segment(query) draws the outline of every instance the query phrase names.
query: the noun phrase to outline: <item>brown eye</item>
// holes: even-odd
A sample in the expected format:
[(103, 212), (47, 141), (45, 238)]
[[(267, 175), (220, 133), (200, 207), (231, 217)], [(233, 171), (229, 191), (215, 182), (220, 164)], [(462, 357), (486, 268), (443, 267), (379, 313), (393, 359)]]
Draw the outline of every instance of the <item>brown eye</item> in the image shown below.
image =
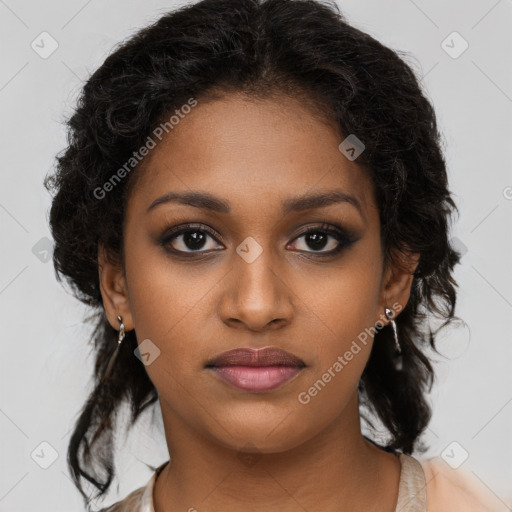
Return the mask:
[(208, 251), (213, 250), (218, 250), (218, 245), (212, 242), (217, 242), (216, 238), (208, 228), (186, 225), (188, 226), (181, 226), (170, 231), (161, 239), (160, 244), (172, 252), (179, 253), (191, 253)]
[[(332, 250), (332, 249), (336, 248), (339, 242), (331, 235), (324, 232), (318, 231), (312, 231), (298, 238), (304, 238), (304, 242), (303, 246), (306, 246), (310, 248), (314, 251), (320, 251), (324, 249)], [(302, 250), (307, 250), (300, 247), (295, 243), (297, 249)]]
[[(296, 237), (292, 243), (292, 248), (309, 253), (318, 253), (319, 256), (327, 256), (336, 254), (356, 241), (356, 237), (342, 229), (329, 225), (325, 225), (309, 230)], [(301, 240), (301, 242), (296, 242)]]

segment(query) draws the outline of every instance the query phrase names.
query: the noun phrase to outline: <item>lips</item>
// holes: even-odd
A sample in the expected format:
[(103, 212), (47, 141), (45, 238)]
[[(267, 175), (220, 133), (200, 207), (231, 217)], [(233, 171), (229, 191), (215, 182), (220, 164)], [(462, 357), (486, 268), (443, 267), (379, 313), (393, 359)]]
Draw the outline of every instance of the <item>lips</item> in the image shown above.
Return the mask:
[(251, 392), (260, 392), (269, 391), (282, 385), (297, 375), (306, 365), (301, 359), (290, 353), (280, 349), (270, 347), (257, 350), (244, 348), (235, 349), (221, 354), (208, 362), (206, 366), (211, 371), (225, 383), (238, 389)]
[(301, 359), (294, 355), (281, 349), (268, 347), (260, 349), (240, 348), (227, 351), (212, 359), (207, 363), (206, 367), (235, 366), (249, 366), (253, 367), (272, 366), (287, 366), (302, 367), (306, 365)]

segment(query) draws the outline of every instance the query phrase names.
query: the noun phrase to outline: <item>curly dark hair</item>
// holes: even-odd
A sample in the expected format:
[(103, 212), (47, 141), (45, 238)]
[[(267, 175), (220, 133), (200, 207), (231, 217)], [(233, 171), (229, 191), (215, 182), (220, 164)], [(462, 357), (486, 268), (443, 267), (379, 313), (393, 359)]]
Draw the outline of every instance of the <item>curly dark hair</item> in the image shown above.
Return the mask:
[(356, 134), (366, 148), (356, 160), (368, 170), (375, 186), (381, 224), (381, 237), (385, 264), (395, 261), (395, 249), (420, 253), (409, 300), (395, 321), (403, 351), (403, 371), (397, 371), (392, 364), (393, 334), (389, 324), (379, 330), (359, 386), (361, 408), (382, 423), (390, 440), (380, 448), (408, 453), (418, 449), (419, 439), (432, 417), (426, 397), (435, 377), (427, 350), (436, 349), (429, 313), (443, 320), (442, 327), (454, 320), (457, 284), (451, 273), (461, 257), (447, 239), (451, 212), (458, 211), (448, 189), (446, 169), (434, 110), (421, 88), (413, 70), (398, 53), (347, 23), (334, 1), (306, 0), (204, 0), (169, 12), (116, 47), (84, 85), (73, 114), (67, 121), (68, 147), (56, 157), (55, 173), (45, 177), (45, 188), (54, 193), (49, 220), (54, 242), (53, 261), (58, 282), (64, 277), (76, 298), (93, 308), (95, 361), (94, 387), (75, 424), (68, 448), (68, 462), (75, 484), (88, 504), (82, 485), (83, 478), (95, 485), (97, 498), (107, 492), (115, 472), (113, 449), (116, 416), (122, 403), (130, 405), (132, 427), (141, 412), (157, 400), (157, 392), (140, 360), (132, 354), (137, 345), (135, 331), (128, 332), (108, 379), (102, 378), (116, 346), (117, 332), (107, 321), (100, 291), (98, 271), (98, 246), (104, 244), (112, 261), (124, 266), (122, 229), (126, 204), (141, 166), (137, 167), (99, 200), (97, 192), (146, 140), (155, 127), (191, 97), (201, 100), (239, 91), (262, 99), (282, 94), (308, 101), (320, 119), (334, 119), (344, 135)]

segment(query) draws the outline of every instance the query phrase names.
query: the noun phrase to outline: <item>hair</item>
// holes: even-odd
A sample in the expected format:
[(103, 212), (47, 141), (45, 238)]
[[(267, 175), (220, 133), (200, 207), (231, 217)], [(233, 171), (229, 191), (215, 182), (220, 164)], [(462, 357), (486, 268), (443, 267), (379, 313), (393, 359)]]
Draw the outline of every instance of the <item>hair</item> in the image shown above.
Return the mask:
[(53, 261), (58, 282), (65, 278), (75, 297), (90, 307), (95, 328), (92, 335), (95, 351), (94, 386), (78, 417), (68, 446), (68, 464), (75, 484), (87, 502), (81, 479), (91, 482), (97, 490), (96, 498), (106, 493), (115, 474), (113, 446), (118, 411), (123, 402), (130, 407), (130, 428), (145, 409), (157, 400), (157, 392), (142, 363), (133, 353), (137, 346), (135, 331), (127, 332), (108, 380), (102, 377), (117, 345), (117, 332), (107, 321), (99, 286), (98, 247), (102, 243), (110, 260), (124, 267), (123, 239), (124, 211), (140, 165), (99, 200), (97, 193), (146, 141), (152, 131), (192, 97), (204, 100), (239, 92), (254, 98), (272, 98), (281, 94), (307, 101), (319, 118), (335, 120), (343, 135), (355, 134), (366, 147), (356, 160), (371, 174), (378, 202), (384, 263), (396, 262), (397, 249), (421, 254), (414, 272), (410, 298), (395, 321), (403, 355), (403, 370), (398, 372), (392, 364), (394, 341), (389, 323), (375, 333), (375, 342), (359, 384), (360, 406), (380, 421), (390, 439), (380, 448), (412, 454), (432, 415), (426, 396), (432, 386), (435, 374), (426, 350), (436, 349), (429, 313), (443, 319), (442, 328), (454, 319), (457, 284), (451, 273), (461, 257), (447, 238), (451, 212), (458, 211), (447, 187), (447, 175), (434, 108), (422, 91), (415, 73), (399, 54), (348, 23), (334, 2), (307, 0), (204, 0), (166, 13), (116, 47), (83, 86), (73, 113), (66, 121), (68, 146), (57, 156), (55, 173), (45, 177), (44, 185), (53, 195), (49, 221), (54, 243)]

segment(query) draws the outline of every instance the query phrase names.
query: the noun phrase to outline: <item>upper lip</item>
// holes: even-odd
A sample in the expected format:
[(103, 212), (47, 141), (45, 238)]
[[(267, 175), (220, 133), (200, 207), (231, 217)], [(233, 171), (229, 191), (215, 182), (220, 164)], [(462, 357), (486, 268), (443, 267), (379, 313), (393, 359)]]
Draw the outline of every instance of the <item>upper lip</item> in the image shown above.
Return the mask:
[(267, 347), (259, 349), (243, 348), (238, 348), (221, 353), (208, 361), (206, 365), (208, 367), (236, 365), (245, 366), (273, 366), (277, 365), (288, 366), (297, 366), (302, 367), (306, 365), (300, 358), (282, 349), (271, 347)]

